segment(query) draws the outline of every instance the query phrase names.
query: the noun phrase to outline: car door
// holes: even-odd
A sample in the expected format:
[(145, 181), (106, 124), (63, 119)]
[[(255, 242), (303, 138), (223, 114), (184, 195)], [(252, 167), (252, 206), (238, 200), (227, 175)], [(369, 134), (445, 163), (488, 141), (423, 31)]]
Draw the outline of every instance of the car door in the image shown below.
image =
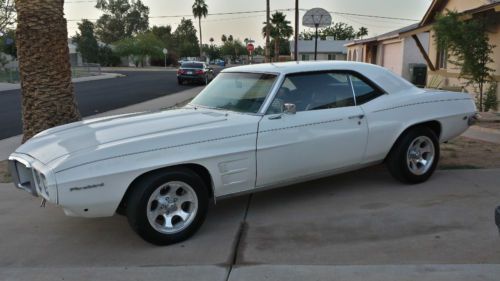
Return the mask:
[[(341, 168), (353, 166), (361, 163), (366, 146), (368, 129), (363, 110), (355, 104), (351, 81), (347, 73), (337, 72), (314, 72), (288, 75), (278, 91), (266, 114), (259, 123), (257, 145), (257, 187), (273, 185), (303, 177), (318, 175)], [(296, 113), (281, 112), (285, 104), (289, 109), (295, 105)]]

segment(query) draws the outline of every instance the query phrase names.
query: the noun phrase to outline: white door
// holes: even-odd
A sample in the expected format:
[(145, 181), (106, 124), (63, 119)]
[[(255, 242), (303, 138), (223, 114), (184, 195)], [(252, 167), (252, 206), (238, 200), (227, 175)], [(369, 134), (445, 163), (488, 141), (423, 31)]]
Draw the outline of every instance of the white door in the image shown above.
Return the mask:
[[(363, 111), (360, 107), (355, 105), (353, 93), (348, 75), (336, 72), (324, 72), (288, 76), (281, 87), (266, 116), (262, 118), (259, 124), (257, 144), (257, 187), (264, 186), (298, 178), (312, 175), (358, 164), (362, 161), (367, 140), (367, 126)], [(295, 104), (297, 109), (296, 114), (279, 113), (284, 103)]]

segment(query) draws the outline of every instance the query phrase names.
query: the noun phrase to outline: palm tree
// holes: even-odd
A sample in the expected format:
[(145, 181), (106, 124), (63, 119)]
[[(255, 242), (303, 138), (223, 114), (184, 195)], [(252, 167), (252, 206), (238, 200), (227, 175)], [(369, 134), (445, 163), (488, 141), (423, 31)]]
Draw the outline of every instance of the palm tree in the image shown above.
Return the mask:
[(225, 34), (224, 33), (221, 37), (221, 40), (224, 44), (227, 40), (227, 38)]
[(195, 1), (192, 7), (192, 11), (195, 18), (198, 18), (199, 22), (200, 45), (200, 58), (202, 55), (202, 36), (201, 23), (201, 19), (202, 17), (206, 17), (208, 13), (208, 6), (205, 2), (204, 0), (195, 0)]
[(16, 41), (19, 63), (22, 97), (23, 142), (27, 140), (39, 132), (52, 127), (79, 120), (81, 119), (75, 100), (71, 78), (71, 70), (69, 58), (67, 27), (63, 9), (64, 1), (44, 0), (15, 0), (17, 15)]
[(234, 39), (232, 35), (229, 35), (227, 40), (231, 43), (231, 41), (232, 43)]
[(214, 39), (212, 36), (209, 40), (211, 44), (212, 45), (213, 45)]
[[(268, 26), (265, 22), (262, 31), (264, 37), (270, 36), (274, 41), (274, 53), (275, 61), (277, 61), (279, 57), (280, 49), (280, 41), (284, 39), (288, 39), (289, 37), (293, 35), (293, 29), (290, 25), (290, 21), (286, 21), (286, 16), (281, 12), (275, 12), (272, 17)], [(266, 32), (269, 30), (269, 33)]]

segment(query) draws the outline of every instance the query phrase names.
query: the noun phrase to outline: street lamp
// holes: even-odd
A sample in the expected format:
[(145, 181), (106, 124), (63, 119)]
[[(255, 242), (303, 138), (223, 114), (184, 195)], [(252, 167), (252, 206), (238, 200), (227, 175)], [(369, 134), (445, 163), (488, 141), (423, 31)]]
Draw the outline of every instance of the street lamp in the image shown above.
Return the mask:
[(168, 50), (165, 48), (164, 47), (162, 51), (164, 55), (164, 67), (166, 68), (167, 66), (166, 61), (167, 63), (167, 58)]

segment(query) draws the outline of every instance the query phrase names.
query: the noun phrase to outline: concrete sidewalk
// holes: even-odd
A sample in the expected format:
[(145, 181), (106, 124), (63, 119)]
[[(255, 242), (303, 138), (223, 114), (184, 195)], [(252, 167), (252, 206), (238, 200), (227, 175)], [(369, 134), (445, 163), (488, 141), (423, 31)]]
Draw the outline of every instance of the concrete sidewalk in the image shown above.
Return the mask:
[(462, 134), (463, 136), (474, 139), (493, 143), (500, 144), (500, 130), (499, 130), (488, 128), (477, 126), (471, 126), (467, 131)]
[[(204, 88), (202, 87), (191, 88), (191, 89), (180, 92), (155, 99), (133, 105), (105, 112), (95, 115), (84, 118), (86, 119), (107, 116), (116, 115), (125, 113), (149, 111), (153, 111), (170, 107), (172, 107), (185, 101), (193, 98)], [(5, 139), (0, 140), (0, 161), (7, 159), (10, 154), (21, 144), (22, 136), (20, 135)]]
[[(101, 73), (101, 75), (72, 78), (72, 82), (75, 83), (91, 81), (98, 80), (109, 79), (121, 77), (125, 77), (124, 76), (123, 74), (113, 73)], [(0, 93), (6, 91), (15, 90), (20, 89), (20, 84), (18, 83), (0, 83)]]
[(493, 221), (493, 209), (499, 202), (498, 176), (500, 169), (484, 170), (457, 170), (439, 171), (427, 182), (417, 185), (405, 185), (393, 180), (383, 168), (375, 167), (368, 169), (246, 196), (223, 200), (211, 207), (206, 221), (198, 233), (185, 242), (165, 247), (157, 247), (144, 242), (129, 227), (125, 217), (120, 216), (92, 219), (66, 217), (58, 207), (49, 204), (44, 210), (38, 207), (39, 199), (14, 188), (9, 184), (0, 184), (0, 280), (145, 280), (151, 278), (174, 280), (308, 280), (390, 281), (411, 280), (467, 281), (474, 280), (497, 281), (500, 274), (500, 239)]

